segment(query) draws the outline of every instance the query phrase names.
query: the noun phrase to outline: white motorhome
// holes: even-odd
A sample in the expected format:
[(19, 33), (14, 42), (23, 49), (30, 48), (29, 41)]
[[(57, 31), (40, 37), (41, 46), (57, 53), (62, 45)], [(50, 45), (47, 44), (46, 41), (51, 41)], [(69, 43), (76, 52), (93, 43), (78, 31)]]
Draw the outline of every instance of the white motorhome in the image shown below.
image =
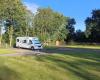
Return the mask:
[(35, 50), (33, 49), (38, 49), (39, 50), (43, 48), (43, 47), (38, 38), (36, 37), (17, 37), (16, 40), (16, 47), (25, 48)]

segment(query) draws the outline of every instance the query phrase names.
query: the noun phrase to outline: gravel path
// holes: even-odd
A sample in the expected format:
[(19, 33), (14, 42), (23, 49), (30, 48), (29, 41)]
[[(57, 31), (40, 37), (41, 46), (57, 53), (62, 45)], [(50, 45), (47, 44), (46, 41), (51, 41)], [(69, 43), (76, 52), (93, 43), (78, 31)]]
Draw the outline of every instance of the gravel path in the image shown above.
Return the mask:
[(23, 49), (14, 49), (16, 53), (6, 54), (0, 54), (0, 56), (22, 56), (35, 55), (45, 55), (46, 53), (38, 51), (35, 51)]
[(14, 49), (16, 53), (10, 54), (0, 54), (0, 56), (25, 56), (38, 55), (45, 55), (57, 53), (67, 53), (65, 54), (72, 52), (76, 52), (89, 53), (87, 52), (92, 53), (100, 53), (100, 52), (99, 48), (98, 50), (94, 49), (88, 49), (74, 48), (69, 48), (63, 47), (59, 47), (55, 49), (44, 49), (41, 51), (35, 51), (23, 49), (19, 49), (13, 48), (13, 51)]

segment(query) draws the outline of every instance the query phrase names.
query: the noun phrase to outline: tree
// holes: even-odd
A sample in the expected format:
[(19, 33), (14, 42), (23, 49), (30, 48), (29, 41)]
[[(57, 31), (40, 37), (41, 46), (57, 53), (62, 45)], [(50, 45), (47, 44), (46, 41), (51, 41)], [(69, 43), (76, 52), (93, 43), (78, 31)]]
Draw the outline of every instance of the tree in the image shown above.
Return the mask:
[(0, 21), (0, 48), (1, 46), (2, 41), (1, 43), (2, 40), (2, 28), (3, 24), (1, 23), (3, 23), (1, 19)]
[(54, 39), (60, 41), (64, 40), (66, 37), (67, 36), (68, 36), (69, 31), (66, 27), (67, 24), (68, 26), (68, 22), (65, 21), (68, 21), (68, 18), (63, 16), (64, 15), (62, 15), (58, 13), (55, 13), (58, 15), (55, 15), (55, 20), (54, 18), (55, 21), (54, 22), (55, 26), (54, 24), (55, 28), (55, 34), (53, 31), (54, 35), (53, 33), (54, 37)]
[(95, 42), (100, 42), (100, 38), (97, 37), (100, 37), (100, 10), (93, 10), (92, 12), (92, 16), (87, 18), (85, 21), (86, 27), (86, 35), (89, 39), (90, 37), (90, 41)]
[(76, 42), (80, 42), (78, 43), (83, 42), (87, 42), (87, 39), (85, 35), (85, 32), (84, 32), (80, 30), (76, 30), (75, 35), (74, 41)]
[(38, 11), (34, 18), (34, 29), (35, 35), (40, 37), (40, 39), (44, 42), (51, 40), (54, 40), (52, 41), (57, 40), (64, 40), (65, 36), (66, 38), (65, 34), (66, 36), (68, 32), (66, 28), (67, 22), (66, 23), (67, 18), (61, 14), (57, 12), (55, 12), (50, 8), (40, 8), (42, 9), (38, 9)]
[(35, 34), (35, 35), (39, 36), (42, 41), (46, 41), (46, 40), (49, 35), (48, 33), (50, 33), (53, 26), (52, 27), (53, 15), (53, 11), (49, 8), (46, 8), (42, 9), (38, 9), (38, 13), (35, 15), (34, 20), (34, 28), (35, 32), (34, 30)]
[(26, 13), (26, 9), (23, 5), (20, 0), (12, 0), (14, 1), (10, 0), (9, 1), (7, 0), (0, 0), (0, 17), (3, 21), (7, 21), (9, 22), (5, 24), (5, 34), (9, 35), (8, 36), (10, 47), (12, 45), (13, 39), (14, 37), (14, 40), (16, 36), (20, 35), (24, 35), (25, 31), (26, 32), (24, 28), (25, 28), (26, 24), (25, 19), (26, 19), (25, 15)]
[(26, 34), (25, 32), (26, 35), (24, 36), (34, 36), (34, 32), (33, 27), (34, 27), (34, 23), (33, 18), (34, 20), (34, 15), (31, 11), (27, 10), (26, 13), (26, 26), (27, 24), (26, 29)]
[(66, 42), (73, 41), (75, 36), (75, 30), (74, 26), (76, 23), (74, 18), (69, 18), (68, 21), (65, 21), (69, 24), (67, 25), (66, 26), (66, 27), (69, 31), (68, 36), (66, 38)]

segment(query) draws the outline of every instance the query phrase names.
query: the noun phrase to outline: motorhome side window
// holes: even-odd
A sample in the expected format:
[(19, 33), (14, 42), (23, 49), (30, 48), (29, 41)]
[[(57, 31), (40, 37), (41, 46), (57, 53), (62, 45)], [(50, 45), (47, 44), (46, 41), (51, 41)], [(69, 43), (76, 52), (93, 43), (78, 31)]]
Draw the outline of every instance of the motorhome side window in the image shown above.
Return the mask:
[(29, 44), (32, 44), (32, 42), (33, 41), (29, 40)]
[(23, 40), (23, 43), (27, 43), (27, 41), (25, 40)]
[(19, 39), (17, 39), (17, 42), (19, 42)]

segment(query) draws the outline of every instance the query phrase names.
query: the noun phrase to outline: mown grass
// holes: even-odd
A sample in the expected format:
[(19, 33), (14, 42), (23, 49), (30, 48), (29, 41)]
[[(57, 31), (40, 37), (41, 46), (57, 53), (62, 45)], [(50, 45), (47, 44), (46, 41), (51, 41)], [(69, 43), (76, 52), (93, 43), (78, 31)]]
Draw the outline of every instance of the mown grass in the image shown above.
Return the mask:
[[(100, 49), (100, 46), (98, 45), (63, 45), (65, 46), (59, 46), (61, 47), (72, 48), (76, 48), (89, 49)], [(57, 46), (45, 46), (46, 49), (57, 49)]]
[(100, 52), (98, 51), (95, 52), (90, 50), (82, 50), (84, 51), (76, 50), (66, 50), (65, 52), (65, 49), (63, 50), (55, 48), (53, 50), (49, 48), (49, 52), (52, 53), (53, 53), (54, 50), (56, 54), (48, 55), (36, 55), (32, 56), (14, 57), (0, 57), (0, 80), (100, 80)]
[(16, 52), (12, 49), (8, 49), (0, 48), (0, 54), (11, 54)]
[(81, 48), (94, 49), (100, 49), (100, 46), (94, 45), (68, 45), (65, 47), (74, 48)]

